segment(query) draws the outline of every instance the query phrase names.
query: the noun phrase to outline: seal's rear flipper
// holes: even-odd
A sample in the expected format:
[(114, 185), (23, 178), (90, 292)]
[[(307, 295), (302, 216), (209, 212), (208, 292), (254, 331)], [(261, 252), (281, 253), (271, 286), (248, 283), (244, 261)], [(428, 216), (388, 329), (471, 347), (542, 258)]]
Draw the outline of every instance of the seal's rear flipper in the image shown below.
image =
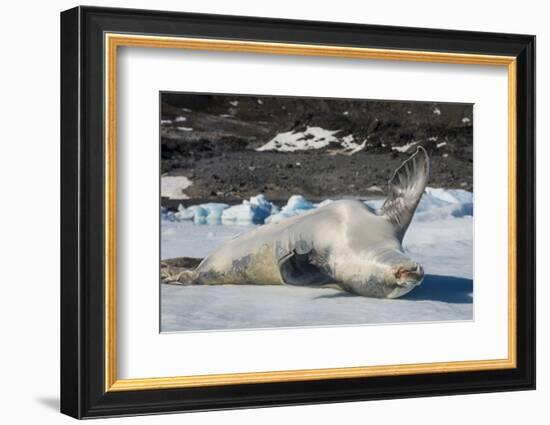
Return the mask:
[(185, 257), (175, 257), (177, 258), (165, 259), (161, 261), (161, 265), (165, 265), (169, 266), (185, 268), (190, 269), (195, 269), (203, 260), (203, 258)]
[(195, 269), (200, 263), (202, 259), (186, 257), (180, 257), (161, 261), (161, 274), (160, 272), (161, 283), (183, 285), (191, 285), (196, 284), (197, 276)]
[(294, 250), (279, 260), (279, 267), (282, 280), (286, 284), (296, 286), (321, 286), (335, 281), (330, 275), (324, 263), (324, 257), (313, 251), (301, 254)]
[(414, 154), (405, 161), (394, 173), (388, 184), (389, 188), (389, 193), (383, 205), (377, 212), (378, 215), (386, 216), (392, 223), (396, 230), (397, 236), (401, 241), (410, 223), (427, 183), (429, 174), (429, 158), (427, 152), (423, 147), (419, 146)]

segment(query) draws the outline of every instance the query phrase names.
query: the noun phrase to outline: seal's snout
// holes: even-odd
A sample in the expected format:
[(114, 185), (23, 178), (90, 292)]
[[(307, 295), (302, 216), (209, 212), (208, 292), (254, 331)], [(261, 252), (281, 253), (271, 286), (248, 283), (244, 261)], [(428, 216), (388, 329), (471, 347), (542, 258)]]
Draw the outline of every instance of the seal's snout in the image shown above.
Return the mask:
[(399, 285), (407, 286), (412, 284), (419, 285), (424, 277), (424, 271), (421, 265), (417, 263), (413, 263), (412, 265), (408, 266), (401, 266), (394, 270), (394, 275), (396, 280)]

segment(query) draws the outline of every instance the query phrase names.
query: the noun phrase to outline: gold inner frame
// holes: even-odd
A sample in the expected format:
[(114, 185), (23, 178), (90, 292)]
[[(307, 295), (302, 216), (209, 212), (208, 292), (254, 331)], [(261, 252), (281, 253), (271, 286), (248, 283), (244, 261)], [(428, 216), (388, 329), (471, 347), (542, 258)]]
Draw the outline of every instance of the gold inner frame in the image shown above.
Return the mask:
[[(517, 200), (516, 193), (516, 87), (517, 83), (516, 58), (512, 56), (504, 56), (418, 51), (296, 44), (136, 35), (105, 33), (105, 55), (105, 239), (105, 391), (122, 391), (243, 384), (399, 375), (422, 373), (438, 373), (516, 368), (516, 266), (517, 240), (516, 217)], [(118, 379), (116, 369), (117, 358), (116, 289), (116, 233), (116, 186), (116, 148), (117, 50), (119, 46), (241, 52), (271, 54), (317, 56), (399, 61), (504, 66), (508, 73), (508, 357), (504, 359), (463, 361), (316, 369), (163, 377)]]

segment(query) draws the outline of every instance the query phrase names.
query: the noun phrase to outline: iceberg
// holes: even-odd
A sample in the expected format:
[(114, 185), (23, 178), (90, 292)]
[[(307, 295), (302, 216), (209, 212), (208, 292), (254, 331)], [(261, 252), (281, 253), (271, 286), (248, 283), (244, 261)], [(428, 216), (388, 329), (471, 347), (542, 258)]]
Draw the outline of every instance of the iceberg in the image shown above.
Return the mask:
[(301, 195), (292, 195), (287, 202), (287, 203), (281, 210), (281, 211), (274, 214), (267, 218), (265, 222), (268, 223), (275, 223), (280, 221), (286, 218), (301, 214), (316, 207), (309, 201), (308, 201)]
[(435, 188), (427, 187), (419, 204), (415, 215), (413, 219), (419, 221), (443, 220), (449, 218), (460, 218), (466, 216), (473, 216), (473, 193), (460, 189), (449, 189)]
[(229, 208), (229, 204), (219, 203), (207, 203), (205, 204), (200, 204), (201, 208), (205, 210), (207, 214), (205, 218), (207, 222), (220, 223), (223, 212), (225, 209)]
[(268, 217), (278, 212), (278, 208), (274, 204), (267, 200), (263, 194), (258, 195), (249, 199), (251, 200), (244, 200), (242, 204), (230, 207), (224, 210), (221, 216), (221, 222), (226, 223), (263, 224)]
[(335, 202), (331, 199), (326, 199), (319, 203), (313, 205), (317, 208), (320, 208), (333, 202)]
[(175, 221), (178, 219), (175, 217), (175, 213), (171, 211), (164, 207), (161, 207), (160, 213), (161, 219), (162, 220), (171, 221)]
[[(231, 206), (223, 203), (205, 203), (184, 208), (180, 203), (177, 212), (172, 212), (163, 207), (161, 209), (161, 219), (168, 221), (179, 221), (188, 220), (198, 224), (235, 224), (242, 225), (255, 224), (276, 223), (287, 218), (302, 214), (310, 210), (330, 204), (335, 200), (327, 199), (318, 203), (312, 203), (300, 195), (292, 195), (281, 209), (267, 199), (263, 194), (254, 196), (238, 205)], [(473, 216), (473, 193), (460, 189), (445, 189), (427, 187), (420, 201), (415, 214), (413, 220), (427, 222), (433, 220), (444, 220), (450, 218), (459, 218), (467, 216)], [(373, 212), (380, 208), (384, 202), (383, 198), (362, 201)]]
[(462, 189), (451, 189), (435, 188), (427, 187), (425, 191), (426, 194), (438, 199), (446, 201), (450, 203), (473, 203), (473, 193)]
[(161, 208), (161, 218), (166, 220), (175, 221), (191, 220), (198, 224), (215, 224), (226, 223), (263, 224), (267, 217), (278, 212), (278, 208), (264, 197), (263, 193), (244, 201), (241, 205), (230, 206), (224, 203), (207, 203), (186, 207), (180, 204), (176, 213), (168, 211), (165, 207)]
[(186, 208), (180, 204), (178, 207), (178, 211), (174, 214), (174, 218), (179, 221), (184, 220), (192, 220), (196, 223), (202, 224), (208, 222), (220, 222), (223, 210), (229, 207), (227, 204), (217, 203), (207, 203), (204, 204), (193, 206)]

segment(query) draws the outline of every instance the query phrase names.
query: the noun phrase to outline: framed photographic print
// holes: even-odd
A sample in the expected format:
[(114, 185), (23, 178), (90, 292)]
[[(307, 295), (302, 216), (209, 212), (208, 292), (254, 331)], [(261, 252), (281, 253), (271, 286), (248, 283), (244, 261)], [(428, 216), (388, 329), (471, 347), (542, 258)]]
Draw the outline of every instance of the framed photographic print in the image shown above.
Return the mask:
[(61, 412), (80, 418), (531, 389), (535, 387), (535, 267), (534, 36), (86, 7), (78, 7), (61, 13), (61, 180), (62, 204), (61, 361)]

